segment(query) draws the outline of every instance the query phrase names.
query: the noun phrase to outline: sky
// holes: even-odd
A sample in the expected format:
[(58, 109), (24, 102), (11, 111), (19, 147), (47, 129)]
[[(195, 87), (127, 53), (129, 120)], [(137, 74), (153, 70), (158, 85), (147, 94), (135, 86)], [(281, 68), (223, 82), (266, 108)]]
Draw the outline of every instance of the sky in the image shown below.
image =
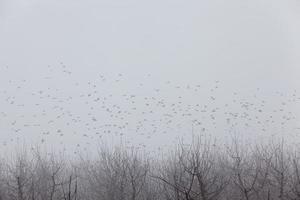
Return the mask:
[[(43, 124), (43, 119), (38, 115), (44, 110), (49, 119), (57, 117), (53, 110), (53, 102), (48, 98), (41, 96), (41, 91), (62, 100), (57, 104), (83, 117), (87, 107), (79, 103), (79, 96), (88, 92), (95, 83), (101, 97), (112, 95), (113, 100), (106, 99), (108, 103), (114, 102), (128, 108), (128, 104), (122, 98), (123, 93), (140, 97), (158, 95), (156, 98), (171, 102), (180, 95), (184, 98), (183, 104), (210, 104), (212, 88), (217, 88), (219, 92), (214, 94), (213, 98), (217, 97), (218, 106), (223, 106), (238, 94), (240, 100), (256, 101), (251, 97), (257, 95), (260, 100), (268, 99), (264, 114), (268, 115), (284, 101), (294, 98), (285, 117), (292, 111), (294, 119), (285, 134), (291, 134), (299, 125), (300, 108), (298, 99), (300, 87), (300, 2), (296, 0), (213, 0), (209, 1), (157, 0), (148, 1), (142, 0), (9, 0), (0, 0), (0, 79), (2, 95), (1, 111), (3, 116), (0, 122), (0, 141), (5, 144), (17, 137), (29, 140), (47, 140), (52, 145), (58, 146), (56, 137), (50, 135), (47, 139), (40, 135), (41, 132), (50, 130), (57, 133), (58, 129), (67, 129), (66, 132), (76, 129), (81, 131), (83, 124), (79, 123), (78, 127), (71, 123), (71, 129), (66, 128), (66, 120), (61, 120), (50, 129)], [(157, 144), (165, 144), (175, 132), (182, 136), (192, 125), (177, 117), (177, 122), (182, 122), (187, 128), (180, 131), (175, 125), (162, 137), (158, 136), (150, 142), (144, 141), (142, 136), (130, 133), (130, 127), (125, 133), (131, 142)], [(23, 136), (16, 136), (11, 127), (15, 120), (22, 124), (31, 124), (32, 130), (23, 131)], [(73, 137), (66, 133), (61, 143), (79, 144), (82, 139)], [(128, 119), (130, 124), (136, 124), (142, 117), (133, 113)], [(195, 94), (184, 89), (199, 85), (203, 88), (200, 93)], [(100, 112), (95, 112), (98, 118), (110, 125), (111, 121)], [(160, 111), (155, 106), (154, 112), (157, 116), (152, 116), (154, 120), (165, 114), (166, 110)], [(225, 135), (224, 126), (218, 125), (215, 136)], [(136, 104), (143, 110), (144, 101), (139, 99)], [(11, 103), (11, 99), (16, 99), (21, 107)], [(231, 110), (242, 109), (233, 104)], [(65, 99), (73, 96), (71, 103)], [(30, 118), (35, 115), (37, 122)], [(228, 119), (220, 115), (220, 120)], [(120, 124), (116, 119), (113, 123)], [(275, 131), (270, 127), (270, 133)], [(37, 103), (40, 110), (36, 110)], [(159, 94), (154, 93), (159, 89)]]

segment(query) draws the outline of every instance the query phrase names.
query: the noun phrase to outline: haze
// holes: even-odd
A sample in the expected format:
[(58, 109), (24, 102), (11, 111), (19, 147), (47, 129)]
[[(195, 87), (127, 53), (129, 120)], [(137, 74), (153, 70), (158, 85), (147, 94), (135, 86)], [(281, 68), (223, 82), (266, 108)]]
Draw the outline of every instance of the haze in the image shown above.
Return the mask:
[[(289, 138), (298, 144), (300, 106), (299, 101), (300, 79), (300, 2), (295, 0), (230, 0), (196, 1), (166, 0), (84, 0), (0, 0), (0, 139), (3, 150), (25, 139), (27, 143), (46, 143), (52, 147), (63, 147), (67, 149), (85, 148), (104, 137), (111, 142), (123, 136), (128, 143), (138, 146), (162, 147), (192, 132), (211, 135), (224, 141), (233, 134), (258, 138), (273, 135)], [(253, 119), (257, 119), (249, 129), (243, 117), (245, 104), (251, 107), (246, 113)], [(172, 113), (172, 103), (177, 109), (178, 116), (172, 116), (172, 123), (166, 115)], [(117, 132), (112, 126), (123, 126), (125, 122), (129, 126)], [(197, 104), (208, 112), (197, 114), (196, 108)], [(109, 108), (116, 109), (113, 117), (104, 111)], [(131, 112), (122, 117), (118, 111)], [(273, 124), (269, 118), (271, 115), (275, 118)], [(200, 120), (199, 127), (193, 124)], [(152, 108), (147, 108), (147, 103), (151, 104)], [(239, 113), (237, 118), (233, 113)], [(228, 120), (228, 115), (234, 118)], [(99, 98), (101, 103), (95, 102)]]

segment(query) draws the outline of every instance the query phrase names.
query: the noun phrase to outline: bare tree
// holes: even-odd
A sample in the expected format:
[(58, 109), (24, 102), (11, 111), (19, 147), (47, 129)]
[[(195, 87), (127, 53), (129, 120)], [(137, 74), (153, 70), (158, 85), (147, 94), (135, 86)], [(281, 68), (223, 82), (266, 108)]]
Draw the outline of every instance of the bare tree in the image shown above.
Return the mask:
[(59, 156), (54, 154), (55, 153), (46, 154), (48, 153), (42, 153), (39, 148), (36, 148), (36, 149), (33, 153), (35, 161), (35, 165), (34, 176), (35, 179), (33, 184), (34, 188), (32, 196), (34, 196), (34, 199), (39, 199), (52, 200), (59, 199), (60, 188), (59, 187), (63, 181), (62, 177), (64, 172), (64, 168), (66, 168), (66, 164), (64, 161), (64, 159)]
[(237, 199), (240, 198), (247, 200), (254, 199), (270, 199), (270, 188), (268, 188), (270, 182), (269, 178), (270, 170), (270, 166), (272, 155), (264, 148), (260, 148), (257, 146), (254, 148), (243, 146), (235, 140), (232, 145), (228, 150), (228, 154), (231, 160), (229, 167), (231, 172), (230, 174), (232, 182), (232, 189), (234, 192), (236, 188), (239, 193)]
[(291, 159), (292, 164), (291, 171), (289, 178), (289, 188), (288, 186), (290, 193), (289, 191), (288, 199), (293, 200), (300, 199), (300, 168), (299, 157), (298, 153), (294, 153)]
[(19, 151), (15, 156), (12, 161), (8, 164), (7, 163), (6, 174), (5, 180), (6, 179), (8, 197), (9, 199), (20, 200), (25, 200), (29, 199), (29, 194), (31, 189), (32, 188), (28, 187), (32, 181), (32, 171), (33, 161), (28, 156), (27, 151)]
[(283, 142), (277, 143), (272, 142), (268, 145), (244, 145), (239, 140), (234, 140), (231, 146), (225, 148), (206, 138), (197, 137), (189, 144), (180, 143), (172, 153), (164, 154), (161, 159), (157, 158), (151, 158), (141, 151), (136, 149), (127, 149), (122, 147), (110, 148), (101, 145), (97, 157), (81, 156), (79, 160), (75, 159), (70, 160), (62, 155), (44, 152), (37, 148), (29, 152), (24, 150), (19, 151), (10, 159), (6, 159), (0, 162), (0, 200), (114, 200), (300, 200), (300, 164), (298, 151), (286, 146)]
[(134, 200), (146, 198), (145, 194), (147, 179), (147, 175), (149, 171), (149, 164), (137, 151), (133, 150), (129, 151), (122, 148), (117, 148), (112, 151), (106, 148), (101, 148), (99, 152), (98, 157), (95, 161), (92, 161), (84, 159), (83, 161), (85, 181), (89, 186), (88, 191), (90, 194), (90, 198), (93, 199), (122, 200)]
[(189, 200), (194, 200), (198, 199), (205, 200), (215, 200), (220, 199), (221, 195), (229, 181), (229, 180), (223, 170), (223, 158), (218, 154), (216, 145), (215, 145), (209, 140), (198, 137), (193, 141), (192, 145), (188, 146), (181, 144), (170, 158), (168, 163), (161, 167), (159, 174), (153, 177), (162, 182), (163, 186), (166, 190), (166, 199)]
[[(270, 173), (272, 178), (272, 182), (271, 183), (274, 188), (274, 192), (277, 196), (278, 199), (282, 200), (289, 199), (289, 179), (291, 171), (291, 167), (293, 163), (291, 157), (291, 152), (286, 147), (283, 140), (279, 143), (275, 144), (271, 144), (269, 148), (273, 155), (271, 162), (271, 168)], [(297, 163), (295, 162), (294, 162), (295, 165)]]

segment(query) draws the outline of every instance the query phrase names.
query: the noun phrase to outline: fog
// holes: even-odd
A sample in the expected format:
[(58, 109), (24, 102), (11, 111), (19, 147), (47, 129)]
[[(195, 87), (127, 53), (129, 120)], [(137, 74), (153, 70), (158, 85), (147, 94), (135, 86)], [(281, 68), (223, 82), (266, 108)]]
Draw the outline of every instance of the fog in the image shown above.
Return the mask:
[(300, 126), (299, 121), (300, 53), (300, 3), (295, 0), (251, 0), (208, 1), (154, 0), (150, 1), (120, 0), (81, 0), (0, 0), (0, 132), (1, 150), (10, 152), (16, 145), (45, 145), (52, 149), (61, 149), (72, 153), (78, 150), (94, 151), (93, 145), (103, 142), (116, 144), (123, 141), (126, 145), (155, 150), (168, 147), (180, 139), (188, 140), (193, 135), (204, 135), (215, 138), (222, 143), (233, 137), (246, 138), (253, 141), (275, 137), (284, 138), (295, 145), (299, 143)]
[(157, 0), (0, 0), (0, 200), (206, 200), (300, 200), (300, 119), (300, 0), (213, 0), (207, 1)]

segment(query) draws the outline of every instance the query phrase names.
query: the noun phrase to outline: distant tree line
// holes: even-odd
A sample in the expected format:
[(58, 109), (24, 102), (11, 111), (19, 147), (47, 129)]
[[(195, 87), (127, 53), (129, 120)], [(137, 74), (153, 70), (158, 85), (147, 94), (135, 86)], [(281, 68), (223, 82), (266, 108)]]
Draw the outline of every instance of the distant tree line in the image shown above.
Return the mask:
[(243, 145), (237, 140), (233, 141), (231, 145), (222, 148), (211, 140), (198, 137), (194, 139), (192, 143), (188, 145), (182, 143), (177, 146), (172, 151), (157, 158), (153, 158), (147, 153), (133, 149), (119, 147), (113, 148), (99, 147), (97, 156), (92, 158), (85, 156), (80, 156), (76, 159), (70, 160), (63, 156), (56, 154), (43, 152), (37, 149), (29, 153), (25, 150), (18, 152), (12, 159), (3, 159), (0, 165), (0, 200), (300, 200), (300, 162), (298, 150), (290, 147), (283, 142), (271, 142), (267, 145)]

